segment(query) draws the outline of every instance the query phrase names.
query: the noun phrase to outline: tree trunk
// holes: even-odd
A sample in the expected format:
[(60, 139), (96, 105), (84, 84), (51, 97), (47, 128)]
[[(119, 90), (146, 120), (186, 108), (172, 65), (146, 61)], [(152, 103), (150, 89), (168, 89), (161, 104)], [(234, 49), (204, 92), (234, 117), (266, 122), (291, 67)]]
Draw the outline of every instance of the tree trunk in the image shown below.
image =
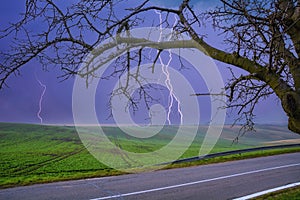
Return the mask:
[(300, 96), (298, 93), (294, 92), (289, 92), (285, 94), (281, 100), (283, 109), (287, 114), (289, 118), (288, 121), (288, 128), (292, 131), (296, 133), (300, 134)]
[(288, 124), (288, 126), (289, 130), (290, 130), (296, 133), (300, 134), (300, 118), (297, 119), (289, 117)]

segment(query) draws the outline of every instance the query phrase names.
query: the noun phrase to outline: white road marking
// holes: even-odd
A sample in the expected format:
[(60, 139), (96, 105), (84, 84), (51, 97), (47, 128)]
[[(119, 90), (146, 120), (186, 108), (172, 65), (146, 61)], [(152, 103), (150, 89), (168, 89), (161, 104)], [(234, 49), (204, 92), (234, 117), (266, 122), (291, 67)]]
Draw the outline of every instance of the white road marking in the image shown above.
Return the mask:
[(275, 192), (281, 190), (290, 188), (295, 187), (300, 185), (300, 182), (296, 182), (298, 183), (294, 183), (282, 186), (267, 190), (259, 192), (252, 194), (242, 197), (240, 197), (232, 200), (246, 200), (260, 196), (273, 192)]
[(268, 171), (285, 168), (291, 167), (298, 166), (300, 165), (300, 163), (295, 163), (297, 164), (292, 164), (274, 167), (257, 170), (240, 173), (224, 176), (208, 179), (192, 182), (185, 183), (181, 184), (173, 185), (164, 187), (156, 188), (145, 190), (128, 193), (121, 194), (108, 196), (91, 199), (89, 200), (103, 200), (107, 199), (118, 198), (135, 195), (141, 194), (158, 191), (170, 189), (187, 186), (203, 183), (208, 182), (225, 179), (234, 177), (252, 174), (262, 172)]

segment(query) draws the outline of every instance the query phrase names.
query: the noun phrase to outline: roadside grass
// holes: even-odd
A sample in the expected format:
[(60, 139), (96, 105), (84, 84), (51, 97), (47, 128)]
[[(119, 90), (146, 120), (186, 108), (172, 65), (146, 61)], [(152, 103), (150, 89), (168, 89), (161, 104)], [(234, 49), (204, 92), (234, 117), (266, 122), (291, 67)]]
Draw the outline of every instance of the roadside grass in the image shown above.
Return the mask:
[(295, 200), (300, 199), (300, 186), (296, 186), (298, 187), (295, 187), (279, 191), (271, 193), (254, 198), (252, 199), (255, 200)]
[[(82, 143), (74, 127), (62, 126), (47, 126), (22, 124), (0, 123), (0, 188), (10, 187), (67, 180), (108, 176), (119, 175), (124, 173), (111, 168), (101, 163), (89, 153)], [(150, 139), (143, 140), (131, 138), (116, 127), (104, 127), (105, 131), (112, 142), (120, 146), (124, 149), (128, 151), (140, 153), (153, 151), (162, 147), (172, 140), (177, 130), (177, 126), (166, 126), (160, 133)], [(232, 144), (233, 138), (237, 135), (233, 131), (225, 128), (224, 132), (215, 146), (211, 153), (221, 152), (260, 146), (269, 141), (280, 140), (285, 139), (285, 135), (276, 133), (277, 129), (281, 133), (282, 131), (280, 127), (275, 130), (274, 126), (271, 133), (277, 135), (273, 137), (264, 134), (250, 137), (251, 136), (244, 137), (242, 141), (237, 144)], [(255, 157), (273, 155), (282, 153), (299, 152), (300, 148), (261, 151), (208, 159), (193, 162), (167, 165), (164, 169), (229, 161)], [(203, 140), (203, 133), (206, 127), (202, 127), (191, 145), (181, 158), (193, 157), (198, 155), (200, 146)], [(89, 137), (94, 138), (93, 127), (88, 127), (86, 130)], [(296, 137), (297, 134), (286, 137), (289, 139)]]

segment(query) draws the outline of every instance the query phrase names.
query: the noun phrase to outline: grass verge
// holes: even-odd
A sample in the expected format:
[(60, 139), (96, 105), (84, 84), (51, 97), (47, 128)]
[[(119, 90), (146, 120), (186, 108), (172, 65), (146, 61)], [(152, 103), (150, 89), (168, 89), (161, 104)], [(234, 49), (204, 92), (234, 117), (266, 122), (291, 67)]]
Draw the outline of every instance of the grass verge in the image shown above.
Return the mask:
[(172, 164), (166, 167), (165, 169), (175, 168), (186, 167), (194, 166), (211, 164), (215, 163), (219, 163), (233, 161), (246, 159), (262, 157), (276, 155), (288, 153), (291, 153), (300, 152), (300, 147), (297, 147), (293, 148), (280, 149), (272, 150), (265, 150), (254, 152), (244, 153), (233, 155), (224, 156), (206, 159), (191, 162), (181, 163)]

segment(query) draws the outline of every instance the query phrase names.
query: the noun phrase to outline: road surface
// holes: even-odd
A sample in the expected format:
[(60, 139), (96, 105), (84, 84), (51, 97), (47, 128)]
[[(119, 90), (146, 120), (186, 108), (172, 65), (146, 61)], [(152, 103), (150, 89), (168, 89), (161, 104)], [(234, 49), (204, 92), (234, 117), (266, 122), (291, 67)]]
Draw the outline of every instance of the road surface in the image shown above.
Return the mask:
[(300, 153), (293, 153), (274, 156), (237, 161), (185, 168), (165, 170), (136, 174), (99, 178), (44, 184), (0, 190), (0, 199), (6, 200), (13, 199), (31, 200), (54, 199), (90, 200), (111, 199), (211, 199), (231, 199), (243, 196), (257, 192), (300, 181)]

